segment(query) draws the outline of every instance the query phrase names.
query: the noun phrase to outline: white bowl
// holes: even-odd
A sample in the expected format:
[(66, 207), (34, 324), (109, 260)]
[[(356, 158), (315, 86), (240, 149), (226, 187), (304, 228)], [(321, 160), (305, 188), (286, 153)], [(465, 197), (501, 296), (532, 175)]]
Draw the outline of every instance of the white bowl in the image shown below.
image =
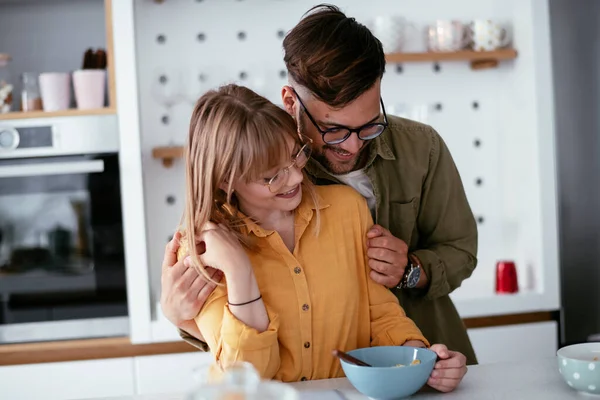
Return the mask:
[(600, 396), (600, 343), (582, 343), (564, 347), (558, 350), (557, 355), (559, 372), (567, 384), (572, 388), (583, 393)]

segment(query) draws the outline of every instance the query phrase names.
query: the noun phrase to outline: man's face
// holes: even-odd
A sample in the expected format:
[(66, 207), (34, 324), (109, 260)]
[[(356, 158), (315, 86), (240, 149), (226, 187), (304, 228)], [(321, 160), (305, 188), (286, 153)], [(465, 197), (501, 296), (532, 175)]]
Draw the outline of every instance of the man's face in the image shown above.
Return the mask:
[(300, 87), (294, 87), (306, 109), (304, 110), (293, 89), (289, 86), (285, 86), (282, 91), (283, 103), (287, 111), (296, 117), (301, 132), (313, 140), (313, 148), (312, 157), (322, 164), (328, 171), (334, 174), (342, 174), (350, 172), (360, 167), (359, 163), (363, 151), (366, 150), (368, 141), (361, 140), (354, 131), (346, 140), (338, 144), (329, 144), (324, 141), (322, 135), (306, 113), (308, 112), (322, 131), (338, 127), (344, 127), (356, 129), (373, 122), (383, 122), (380, 104), (380, 81), (377, 81), (373, 87), (364, 93), (354, 101), (341, 109), (333, 109), (326, 104), (313, 98), (307, 91)]

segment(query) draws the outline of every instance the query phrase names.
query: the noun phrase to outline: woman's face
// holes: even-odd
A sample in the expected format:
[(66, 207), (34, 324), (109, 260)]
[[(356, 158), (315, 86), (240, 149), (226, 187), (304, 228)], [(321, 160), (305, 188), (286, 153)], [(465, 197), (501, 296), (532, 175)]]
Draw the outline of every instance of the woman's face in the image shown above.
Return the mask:
[[(259, 218), (264, 215), (270, 214), (273, 211), (293, 211), (298, 207), (302, 199), (302, 191), (301, 184), (303, 180), (303, 175), (301, 170), (295, 165), (290, 167), (294, 159), (302, 147), (299, 143), (290, 138), (288, 141), (289, 152), (290, 156), (288, 160), (277, 167), (263, 173), (259, 180), (247, 183), (241, 181), (233, 187), (241, 210), (245, 215)], [(279, 174), (270, 188), (268, 184), (276, 174)]]

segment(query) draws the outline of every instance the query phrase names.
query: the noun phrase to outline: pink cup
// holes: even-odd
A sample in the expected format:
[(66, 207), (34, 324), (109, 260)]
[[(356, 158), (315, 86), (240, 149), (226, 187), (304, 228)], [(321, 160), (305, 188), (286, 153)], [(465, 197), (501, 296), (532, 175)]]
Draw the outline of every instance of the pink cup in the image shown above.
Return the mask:
[(43, 106), (44, 111), (59, 111), (69, 109), (71, 100), (70, 81), (70, 77), (68, 73), (43, 73), (39, 75), (39, 83)]
[(90, 69), (88, 70), (78, 70), (73, 72), (73, 81), (75, 97), (78, 109), (94, 109), (103, 108), (105, 103), (105, 94), (106, 70)]

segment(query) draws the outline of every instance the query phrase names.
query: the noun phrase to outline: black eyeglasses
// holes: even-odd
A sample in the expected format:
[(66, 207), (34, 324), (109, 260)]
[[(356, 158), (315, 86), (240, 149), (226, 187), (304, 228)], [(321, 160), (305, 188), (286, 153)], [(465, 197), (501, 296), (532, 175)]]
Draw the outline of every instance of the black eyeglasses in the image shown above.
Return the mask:
[(321, 134), (324, 142), (328, 144), (338, 144), (344, 142), (355, 131), (360, 140), (370, 140), (376, 138), (385, 130), (388, 125), (387, 117), (382, 99), (380, 97), (380, 102), (382, 109), (384, 118), (384, 122), (370, 123), (364, 125), (358, 128), (354, 129), (348, 127), (340, 126), (324, 130), (320, 128), (315, 120), (312, 116), (299, 96), (295, 89), (292, 88), (298, 100), (312, 123)]

